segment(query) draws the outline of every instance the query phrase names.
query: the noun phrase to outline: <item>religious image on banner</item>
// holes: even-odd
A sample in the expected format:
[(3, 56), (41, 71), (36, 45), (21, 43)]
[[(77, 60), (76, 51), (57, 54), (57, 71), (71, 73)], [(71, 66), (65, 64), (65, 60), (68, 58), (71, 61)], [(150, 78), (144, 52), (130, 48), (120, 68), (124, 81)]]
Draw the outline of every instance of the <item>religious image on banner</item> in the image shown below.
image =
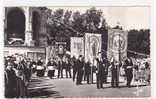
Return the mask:
[(70, 44), (71, 56), (75, 56), (77, 58), (80, 56), (78, 55), (83, 55), (84, 57), (84, 41), (83, 37), (71, 37), (70, 39), (71, 43)]
[(98, 52), (101, 52), (101, 46), (102, 42), (101, 38), (101, 34), (86, 33), (85, 36), (85, 61), (90, 61), (92, 64), (94, 61), (94, 60), (97, 56)]
[(91, 37), (90, 37), (89, 41), (90, 53), (92, 57), (96, 57), (97, 55), (98, 50), (99, 52), (99, 41), (97, 40), (100, 40), (96, 38), (98, 37), (93, 36)]
[(56, 42), (56, 46), (57, 54), (61, 55), (65, 54), (66, 46), (66, 42)]
[(110, 59), (113, 58), (118, 61), (120, 60), (124, 60), (127, 56), (127, 33), (128, 32), (117, 29), (112, 29), (108, 30), (108, 44), (107, 55), (108, 59), (112, 60)]
[(64, 49), (63, 45), (59, 45), (59, 54), (63, 54), (64, 53)]

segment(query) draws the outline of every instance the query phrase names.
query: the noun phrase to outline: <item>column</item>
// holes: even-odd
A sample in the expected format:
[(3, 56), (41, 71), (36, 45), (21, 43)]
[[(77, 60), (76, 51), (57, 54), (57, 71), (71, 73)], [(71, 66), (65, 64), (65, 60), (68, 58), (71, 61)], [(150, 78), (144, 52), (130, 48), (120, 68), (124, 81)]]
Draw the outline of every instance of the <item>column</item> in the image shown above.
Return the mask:
[(46, 17), (45, 13), (42, 13), (41, 11), (40, 18), (40, 29), (39, 36), (40, 44), (38, 45), (43, 46), (47, 46), (46, 32)]
[(34, 44), (32, 44), (32, 26), (31, 19), (32, 21), (31, 16), (31, 12), (29, 7), (27, 7), (23, 10), (25, 10), (25, 45), (28, 46), (34, 46)]

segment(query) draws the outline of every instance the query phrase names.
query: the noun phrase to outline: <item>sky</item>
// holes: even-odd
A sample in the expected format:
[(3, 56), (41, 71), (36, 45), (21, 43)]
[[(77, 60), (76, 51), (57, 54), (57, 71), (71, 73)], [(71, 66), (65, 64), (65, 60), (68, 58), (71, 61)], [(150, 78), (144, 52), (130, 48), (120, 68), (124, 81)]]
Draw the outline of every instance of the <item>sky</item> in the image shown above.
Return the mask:
[[(123, 29), (127, 30), (134, 29), (149, 29), (150, 27), (150, 7), (148, 6), (105, 6), (103, 7), (100, 6), (96, 7), (97, 10), (100, 9), (103, 11), (103, 15), (106, 20), (107, 23), (112, 27), (116, 26), (118, 22), (119, 24), (120, 22), (120, 24), (123, 28)], [(83, 13), (88, 9), (92, 7), (88, 6), (84, 7), (79, 6), (75, 7), (67, 7), (63, 6), (65, 7), (48, 7), (54, 11), (59, 8), (61, 8), (65, 10), (71, 10), (72, 12), (81, 11), (79, 12)]]

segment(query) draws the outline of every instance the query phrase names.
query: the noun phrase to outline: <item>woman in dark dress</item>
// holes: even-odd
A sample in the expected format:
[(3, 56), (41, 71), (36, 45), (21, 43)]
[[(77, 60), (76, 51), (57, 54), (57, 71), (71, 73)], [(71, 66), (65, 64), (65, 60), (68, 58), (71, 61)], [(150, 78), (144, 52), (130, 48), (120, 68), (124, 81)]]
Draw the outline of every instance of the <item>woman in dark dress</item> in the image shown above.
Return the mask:
[(16, 88), (17, 84), (17, 79), (15, 71), (13, 69), (12, 63), (10, 62), (8, 62), (5, 72), (5, 97), (7, 98), (11, 98), (16, 97), (17, 93), (16, 94), (17, 90)]
[(22, 60), (21, 62), (19, 62), (17, 69), (17, 74), (16, 72), (17, 80), (17, 95), (19, 98), (23, 98), (27, 96), (27, 85), (26, 72), (26, 68), (24, 63), (23, 62)]

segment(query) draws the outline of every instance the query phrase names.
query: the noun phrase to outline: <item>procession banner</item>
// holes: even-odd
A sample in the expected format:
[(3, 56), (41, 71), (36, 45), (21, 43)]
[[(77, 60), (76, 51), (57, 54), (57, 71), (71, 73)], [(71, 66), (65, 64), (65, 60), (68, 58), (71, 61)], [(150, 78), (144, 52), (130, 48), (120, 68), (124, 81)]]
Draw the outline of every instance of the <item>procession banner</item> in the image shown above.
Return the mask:
[(56, 56), (56, 50), (55, 46), (49, 46), (47, 47), (46, 48), (46, 63), (49, 61), (47, 60)]
[(93, 64), (94, 64), (94, 61), (98, 54), (98, 52), (101, 52), (101, 47), (102, 43), (101, 34), (89, 33), (85, 33), (85, 60), (86, 62), (89, 61)]
[(127, 34), (129, 34), (125, 31), (118, 29), (109, 29), (108, 32), (108, 37), (107, 52), (107, 56), (110, 61), (112, 58), (118, 61), (122, 61), (122, 60), (126, 59), (127, 55)]
[(56, 42), (56, 47), (55, 45), (56, 53), (61, 59), (63, 56), (66, 52), (66, 42)]
[(78, 55), (83, 55), (84, 57), (84, 41), (83, 37), (71, 37), (70, 40), (71, 38), (70, 42), (71, 40), (71, 49), (70, 47), (71, 52), (71, 56), (75, 56), (77, 58), (80, 56)]

